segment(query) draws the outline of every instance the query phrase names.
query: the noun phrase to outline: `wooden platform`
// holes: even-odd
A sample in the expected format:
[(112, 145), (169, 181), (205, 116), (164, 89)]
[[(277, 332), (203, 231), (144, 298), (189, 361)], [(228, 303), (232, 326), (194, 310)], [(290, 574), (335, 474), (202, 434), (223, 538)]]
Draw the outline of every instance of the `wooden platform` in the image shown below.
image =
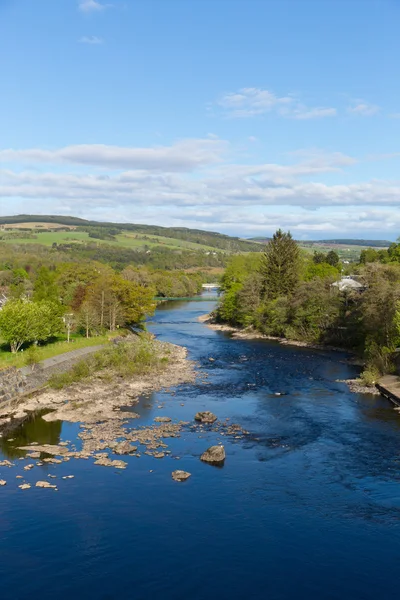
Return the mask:
[(400, 407), (400, 377), (392, 375), (387, 375), (382, 377), (376, 385), (377, 388), (381, 393), (384, 396), (394, 403), (395, 405)]

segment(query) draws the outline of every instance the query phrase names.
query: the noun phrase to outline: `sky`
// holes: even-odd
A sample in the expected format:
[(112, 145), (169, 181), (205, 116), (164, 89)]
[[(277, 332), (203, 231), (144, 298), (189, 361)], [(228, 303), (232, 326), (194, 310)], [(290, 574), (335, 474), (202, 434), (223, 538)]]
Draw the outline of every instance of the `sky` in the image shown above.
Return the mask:
[(106, 221), (139, 223), (198, 228), (246, 237), (271, 235), (279, 226), (299, 239), (366, 238), (395, 240), (400, 234), (400, 13), (400, 0), (103, 0), (0, 0), (0, 214), (61, 214)]

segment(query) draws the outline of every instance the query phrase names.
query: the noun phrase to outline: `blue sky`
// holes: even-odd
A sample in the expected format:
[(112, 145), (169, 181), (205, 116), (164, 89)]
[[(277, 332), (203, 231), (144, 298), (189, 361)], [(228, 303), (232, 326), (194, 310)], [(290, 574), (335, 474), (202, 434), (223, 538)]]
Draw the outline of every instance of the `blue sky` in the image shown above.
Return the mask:
[(270, 235), (278, 227), (289, 229), (299, 239), (354, 237), (396, 239), (400, 234), (400, 35), (400, 2), (396, 0), (27, 0), (0, 0), (0, 63), (1, 69), (0, 120), (0, 210), (2, 215), (21, 213), (68, 214), (87, 218), (203, 228), (241, 236)]

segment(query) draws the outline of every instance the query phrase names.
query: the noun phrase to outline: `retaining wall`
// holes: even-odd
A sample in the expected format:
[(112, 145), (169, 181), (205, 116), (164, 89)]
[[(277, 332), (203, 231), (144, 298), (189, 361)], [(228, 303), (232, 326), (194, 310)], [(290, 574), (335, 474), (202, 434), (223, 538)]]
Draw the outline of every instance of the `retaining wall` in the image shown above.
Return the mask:
[(15, 367), (10, 367), (0, 371), (0, 405), (17, 397), (25, 392), (26, 383), (26, 379), (19, 369)]

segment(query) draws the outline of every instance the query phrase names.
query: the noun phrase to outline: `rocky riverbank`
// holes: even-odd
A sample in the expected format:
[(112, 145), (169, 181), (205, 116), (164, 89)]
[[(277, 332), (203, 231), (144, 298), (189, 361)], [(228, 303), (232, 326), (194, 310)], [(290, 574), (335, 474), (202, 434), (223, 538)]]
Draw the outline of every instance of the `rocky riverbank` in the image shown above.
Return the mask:
[[(84, 382), (74, 384), (61, 390), (52, 390), (47, 388), (22, 399), (2, 409), (0, 413), (0, 427), (9, 429), (14, 424), (18, 424), (30, 414), (44, 410), (50, 411), (44, 418), (49, 421), (54, 420), (95, 423), (99, 421), (119, 421), (128, 416), (121, 407), (134, 405), (140, 395), (165, 388), (174, 387), (183, 383), (190, 383), (196, 380), (195, 364), (187, 358), (187, 352), (186, 348), (172, 344), (154, 340), (155, 350), (161, 359), (162, 367), (152, 370), (146, 374), (126, 379), (109, 372), (100, 372)], [(128, 417), (133, 418), (130, 411)]]
[[(80, 422), (79, 431), (76, 442), (65, 441), (54, 444), (39, 444), (35, 442), (17, 446), (16, 450), (25, 454), (15, 461), (4, 460), (0, 462), (1, 486), (12, 483), (6, 473), (15, 466), (17, 472), (15, 484), (24, 491), (34, 487), (50, 488), (57, 491), (59, 486), (42, 480), (34, 481), (38, 467), (51, 466), (54, 470), (47, 477), (57, 479), (56, 470), (58, 465), (75, 460), (92, 460), (94, 465), (124, 470), (129, 465), (129, 457), (150, 456), (158, 460), (168, 457), (179, 461), (180, 456), (174, 456), (168, 446), (169, 438), (179, 438), (184, 430), (197, 433), (198, 437), (207, 432), (215, 432), (220, 442), (226, 436), (238, 441), (249, 434), (241, 426), (230, 422), (229, 418), (222, 421), (208, 411), (194, 414), (192, 421), (174, 420), (162, 412), (153, 419), (153, 423), (142, 425), (134, 423), (141, 418), (134, 410), (142, 395), (162, 389), (176, 395), (172, 387), (200, 380), (206, 384), (207, 374), (196, 370), (196, 364), (187, 358), (186, 348), (164, 342), (155, 341), (160, 357), (168, 357), (168, 362), (161, 369), (136, 378), (104, 381), (105, 373), (100, 373), (84, 383), (77, 383), (59, 391), (47, 390), (37, 393), (31, 398), (21, 400), (16, 408), (1, 417), (10, 421), (9, 425), (18, 425), (22, 419), (36, 415), (47, 422), (54, 421)], [(202, 460), (214, 464), (221, 464), (225, 458), (224, 448), (220, 445), (203, 450)], [(178, 481), (188, 478), (191, 474), (177, 470), (172, 473), (172, 478)], [(10, 442), (11, 434), (9, 428), (2, 431)], [(75, 478), (72, 473), (61, 477), (66, 480)], [(157, 408), (163, 411), (164, 407), (162, 402)]]

